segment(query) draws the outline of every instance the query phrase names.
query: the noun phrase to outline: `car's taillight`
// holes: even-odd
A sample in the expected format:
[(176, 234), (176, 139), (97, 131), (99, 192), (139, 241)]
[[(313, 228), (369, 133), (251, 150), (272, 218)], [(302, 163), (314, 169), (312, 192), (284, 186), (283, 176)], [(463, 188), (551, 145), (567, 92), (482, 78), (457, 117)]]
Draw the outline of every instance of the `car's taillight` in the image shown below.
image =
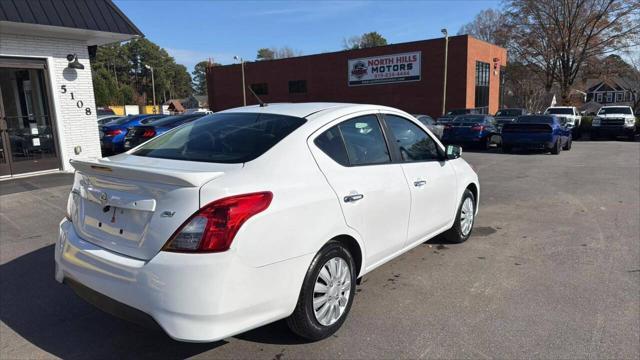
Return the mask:
[(484, 126), (482, 125), (474, 125), (471, 129), (471, 130), (476, 131), (482, 131), (484, 130)]
[(122, 133), (122, 130), (120, 129), (117, 129), (113, 130), (109, 130), (104, 133), (106, 137), (107, 136), (114, 136), (118, 135)]
[(271, 192), (260, 192), (233, 196), (214, 201), (203, 207), (189, 218), (178, 230), (164, 246), (162, 250), (181, 252), (220, 252), (228, 250), (236, 234), (244, 222), (253, 216), (267, 209), (271, 202), (273, 196)]
[(151, 129), (147, 129), (143, 132), (142, 137), (154, 137), (156, 133), (155, 130)]

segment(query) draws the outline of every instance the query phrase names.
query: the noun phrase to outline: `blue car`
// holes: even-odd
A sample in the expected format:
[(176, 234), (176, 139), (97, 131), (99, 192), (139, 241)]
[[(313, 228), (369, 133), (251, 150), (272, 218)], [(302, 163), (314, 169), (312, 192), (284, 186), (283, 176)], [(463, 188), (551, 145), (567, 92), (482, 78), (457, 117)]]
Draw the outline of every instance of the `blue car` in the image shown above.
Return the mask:
[(100, 128), (100, 137), (101, 147), (103, 155), (110, 154), (116, 154), (124, 151), (124, 142), (125, 136), (129, 128), (161, 118), (167, 115), (134, 115), (120, 118), (110, 122)]
[(571, 129), (563, 124), (556, 115), (529, 115), (525, 116), (520, 116), (513, 122), (509, 123), (505, 123), (502, 129), (502, 150), (507, 153), (511, 152), (513, 148), (532, 148), (543, 149), (554, 154), (559, 154), (561, 150), (570, 150), (572, 143)]
[(130, 128), (125, 137), (124, 146), (125, 151), (130, 149), (154, 137), (162, 134), (171, 129), (181, 125), (196, 120), (208, 114), (204, 113), (190, 113), (192, 114), (170, 116), (137, 126)]
[(488, 115), (462, 115), (454, 118), (454, 120), (446, 124), (442, 136), (442, 140), (445, 144), (468, 145), (479, 147), (487, 150), (494, 141), (494, 136), (499, 133), (495, 125), (495, 121), (493, 117)]

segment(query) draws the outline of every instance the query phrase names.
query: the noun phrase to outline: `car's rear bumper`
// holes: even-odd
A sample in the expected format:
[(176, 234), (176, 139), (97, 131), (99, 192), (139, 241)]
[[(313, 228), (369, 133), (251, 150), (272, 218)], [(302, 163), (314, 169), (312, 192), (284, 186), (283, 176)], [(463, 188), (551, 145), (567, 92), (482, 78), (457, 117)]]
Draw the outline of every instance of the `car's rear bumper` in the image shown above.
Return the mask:
[(60, 223), (60, 232), (55, 251), (56, 280), (73, 284), (82, 293), (91, 295), (89, 301), (107, 310), (118, 315), (135, 320), (151, 318), (174, 339), (195, 342), (206, 342), (219, 340), (288, 316), (295, 307), (304, 276), (311, 261), (311, 254), (256, 268), (246, 265), (233, 249), (222, 253), (198, 254), (186, 254), (160, 251), (152, 260), (143, 261), (112, 252), (85, 241), (77, 235), (72, 224), (66, 219)]

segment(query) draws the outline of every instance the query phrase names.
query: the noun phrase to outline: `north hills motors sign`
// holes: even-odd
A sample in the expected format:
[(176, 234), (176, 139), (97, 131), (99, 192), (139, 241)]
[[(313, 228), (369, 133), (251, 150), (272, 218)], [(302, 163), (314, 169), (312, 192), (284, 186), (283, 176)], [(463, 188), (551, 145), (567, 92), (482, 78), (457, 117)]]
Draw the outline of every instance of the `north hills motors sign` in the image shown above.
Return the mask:
[(421, 79), (421, 52), (412, 52), (408, 53), (394, 54), (348, 60), (348, 82), (349, 86), (369, 85), (387, 83), (418, 81)]

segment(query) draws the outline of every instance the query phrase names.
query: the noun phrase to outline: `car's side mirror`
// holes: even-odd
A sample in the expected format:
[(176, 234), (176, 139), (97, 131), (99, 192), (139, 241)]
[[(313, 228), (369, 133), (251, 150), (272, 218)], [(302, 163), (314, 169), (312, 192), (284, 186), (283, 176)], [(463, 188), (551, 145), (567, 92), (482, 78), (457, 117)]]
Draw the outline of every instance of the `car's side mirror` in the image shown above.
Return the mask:
[(459, 158), (462, 154), (462, 150), (461, 146), (457, 145), (447, 145), (446, 148), (446, 152), (445, 157), (447, 160), (451, 160)]

